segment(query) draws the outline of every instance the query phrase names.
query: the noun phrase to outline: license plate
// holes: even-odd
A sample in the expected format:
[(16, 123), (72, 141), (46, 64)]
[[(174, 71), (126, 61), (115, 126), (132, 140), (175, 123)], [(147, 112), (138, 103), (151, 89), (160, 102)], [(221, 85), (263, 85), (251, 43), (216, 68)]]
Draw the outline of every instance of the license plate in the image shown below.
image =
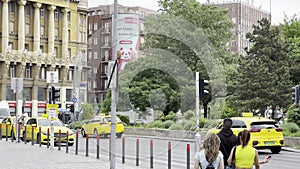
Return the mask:
[(276, 143), (274, 142), (264, 142), (265, 145), (274, 145)]

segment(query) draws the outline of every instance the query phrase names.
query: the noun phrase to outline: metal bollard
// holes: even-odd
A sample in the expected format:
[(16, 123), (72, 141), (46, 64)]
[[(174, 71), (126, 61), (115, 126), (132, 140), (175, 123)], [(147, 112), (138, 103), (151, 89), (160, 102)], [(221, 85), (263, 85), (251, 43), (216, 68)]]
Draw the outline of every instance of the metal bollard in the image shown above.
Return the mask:
[(153, 140), (150, 140), (150, 168), (153, 169)]
[(122, 137), (122, 162), (124, 165), (125, 161), (125, 139), (126, 138)]
[(32, 134), (31, 132), (32, 136), (32, 145), (34, 145), (34, 126), (32, 126)]
[(76, 131), (76, 138), (75, 139), (76, 143), (75, 150), (75, 154), (78, 155), (78, 131)]
[(68, 152), (69, 142), (68, 144), (69, 140), (69, 132), (67, 130), (66, 135), (66, 153), (68, 153)]
[(58, 145), (59, 143), (58, 148), (59, 152), (61, 149), (61, 129), (59, 129), (58, 140)]
[(0, 123), (0, 140), (2, 140), (2, 123)]
[(84, 156), (88, 157), (88, 147), (89, 149), (88, 142), (88, 134), (86, 134), (86, 155)]
[(26, 132), (27, 126), (24, 126), (24, 130), (23, 134), (24, 132), (23, 137), (24, 143), (27, 144), (26, 136)]
[(136, 166), (139, 166), (139, 139), (136, 139)]
[(96, 158), (99, 159), (99, 154), (100, 146), (99, 142), (100, 138), (100, 135), (98, 133), (97, 138), (97, 153)]
[(187, 144), (187, 149), (186, 147), (187, 151), (187, 169), (190, 169), (190, 144)]
[(8, 141), (8, 124), (6, 124), (6, 141)]
[(21, 129), (20, 131), (21, 128), (19, 123), (18, 125), (18, 130), (17, 135), (18, 133), (17, 138), (18, 136), (18, 141), (16, 142), (20, 143), (20, 133)]
[(171, 169), (171, 142), (168, 142), (168, 169)]
[(51, 129), (47, 128), (47, 147), (48, 149), (50, 145), (50, 141), (49, 143), (50, 139), (50, 130)]
[(41, 136), (42, 132), (41, 131), (41, 127), (39, 127), (39, 141), (38, 139), (39, 143), (40, 148), (41, 146)]

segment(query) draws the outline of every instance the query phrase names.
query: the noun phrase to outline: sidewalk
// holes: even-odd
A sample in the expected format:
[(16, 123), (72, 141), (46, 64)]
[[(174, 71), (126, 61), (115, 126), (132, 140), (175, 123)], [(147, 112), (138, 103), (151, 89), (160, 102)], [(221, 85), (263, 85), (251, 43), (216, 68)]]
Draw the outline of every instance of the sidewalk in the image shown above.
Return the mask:
[[(58, 151), (56, 148), (53, 150), (48, 149), (44, 146), (41, 147), (37, 144), (33, 145), (29, 144), (24, 144), (23, 142), (19, 143), (8, 141), (2, 139), (0, 142), (0, 164), (1, 168), (10, 169), (41, 169), (39, 168), (48, 169), (80, 169), (84, 168), (88, 169), (93, 168), (110, 169), (110, 161), (106, 161), (99, 159), (95, 159), (90, 157), (86, 157), (82, 155), (78, 155), (67, 153), (64, 151)], [(142, 167), (127, 164), (123, 164), (117, 160), (116, 165), (116, 169), (146, 169)]]

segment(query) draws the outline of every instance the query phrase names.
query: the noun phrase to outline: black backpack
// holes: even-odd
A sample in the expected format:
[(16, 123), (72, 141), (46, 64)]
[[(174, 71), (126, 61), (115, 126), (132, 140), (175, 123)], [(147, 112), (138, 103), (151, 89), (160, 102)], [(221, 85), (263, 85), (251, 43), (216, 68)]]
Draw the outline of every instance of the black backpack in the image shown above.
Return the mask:
[(209, 165), (205, 168), (208, 169), (215, 169), (213, 165), (211, 164), (213, 163), (209, 163)]

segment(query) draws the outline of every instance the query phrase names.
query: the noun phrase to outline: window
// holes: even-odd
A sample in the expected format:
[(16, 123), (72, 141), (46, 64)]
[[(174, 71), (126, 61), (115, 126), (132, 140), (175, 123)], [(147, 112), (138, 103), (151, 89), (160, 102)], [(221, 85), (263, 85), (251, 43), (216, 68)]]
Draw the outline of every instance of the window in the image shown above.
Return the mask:
[(68, 12), (67, 15), (67, 21), (70, 22), (70, 12)]
[(80, 30), (78, 40), (80, 42), (82, 42), (82, 32)]
[(13, 34), (14, 32), (14, 22), (11, 21), (10, 24), (10, 33)]
[(40, 17), (43, 18), (44, 18), (44, 8), (41, 8), (40, 11)]
[(44, 53), (44, 46), (40, 46), (40, 54)]
[(15, 12), (15, 2), (11, 2), (9, 6), (10, 8), (10, 12), (13, 13)]
[(47, 89), (46, 88), (38, 87), (38, 101), (45, 101), (46, 99), (46, 95)]
[(73, 78), (73, 74), (74, 70), (72, 69), (69, 70), (69, 71), (67, 80), (71, 81), (75, 80)]
[(69, 60), (71, 57), (71, 50), (72, 49), (68, 48), (68, 54)]
[(71, 102), (73, 97), (72, 96), (72, 89), (66, 89), (66, 100), (67, 102)]
[(26, 66), (25, 70), (26, 68), (25, 73), (25, 78), (32, 78), (32, 67), (28, 65), (26, 65)]
[(83, 17), (81, 16), (79, 16), (79, 24), (82, 25), (83, 23)]
[(11, 86), (7, 86), (7, 88), (6, 92), (7, 90), (6, 95), (6, 100), (16, 100), (16, 95), (13, 91), (12, 89), (11, 91)]
[(96, 51), (94, 51), (94, 59), (98, 59), (98, 52)]
[(94, 37), (94, 45), (97, 45), (98, 43), (98, 38), (96, 37)]
[(108, 46), (109, 44), (109, 36), (105, 36), (104, 43), (105, 46)]
[(68, 31), (68, 40), (70, 41), (71, 40), (70, 31), (69, 29)]
[(93, 82), (93, 88), (97, 88), (97, 81), (95, 79)]
[(30, 35), (30, 25), (27, 23), (26, 22), (25, 29), (26, 35)]
[(58, 20), (59, 17), (57, 16), (59, 16), (58, 11), (59, 10), (55, 10), (54, 13), (54, 19), (57, 20)]
[(25, 6), (25, 14), (26, 16), (30, 16), (30, 6), (26, 5), (28, 6)]
[(45, 26), (41, 26), (40, 33), (41, 38), (44, 38), (45, 34)]
[(23, 98), (25, 98), (27, 100), (32, 100), (32, 88), (30, 87), (24, 87), (23, 90)]
[(40, 72), (40, 79), (41, 79), (45, 80), (46, 78), (46, 74), (45, 67), (41, 67)]
[(94, 23), (94, 30), (98, 30), (98, 23)]
[(11, 65), (10, 68), (10, 77), (16, 77), (16, 66), (15, 65)]
[(81, 73), (81, 81), (86, 81), (86, 72), (87, 74), (86, 70), (83, 70)]
[(55, 40), (58, 40), (59, 32), (58, 28), (55, 28)]
[(88, 60), (90, 61), (92, 58), (92, 52), (88, 52)]
[(58, 56), (58, 51), (57, 47), (54, 47), (54, 56)]

